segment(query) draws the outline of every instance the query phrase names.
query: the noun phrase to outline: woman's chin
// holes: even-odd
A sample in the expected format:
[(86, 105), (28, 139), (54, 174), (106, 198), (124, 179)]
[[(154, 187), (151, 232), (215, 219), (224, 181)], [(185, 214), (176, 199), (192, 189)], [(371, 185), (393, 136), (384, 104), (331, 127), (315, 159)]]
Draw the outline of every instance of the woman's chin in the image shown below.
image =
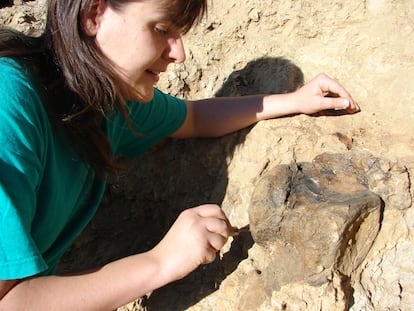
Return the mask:
[(145, 103), (149, 102), (153, 99), (154, 95), (154, 89), (152, 86), (149, 90), (149, 88), (144, 90), (142, 89), (137, 89), (135, 94), (128, 99), (132, 100), (137, 101), (141, 103)]

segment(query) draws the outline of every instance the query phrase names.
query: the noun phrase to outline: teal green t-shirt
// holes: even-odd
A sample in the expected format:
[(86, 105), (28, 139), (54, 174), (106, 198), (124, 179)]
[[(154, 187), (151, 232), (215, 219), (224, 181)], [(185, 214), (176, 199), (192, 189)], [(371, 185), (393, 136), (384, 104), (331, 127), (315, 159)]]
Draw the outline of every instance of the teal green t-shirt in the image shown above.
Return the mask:
[[(30, 73), (25, 66), (9, 58), (2, 57), (0, 61), (0, 279), (17, 279), (35, 275), (44, 275), (53, 274), (61, 256), (94, 215), (104, 193), (105, 183), (95, 177), (93, 170), (81, 161), (64, 136), (52, 127)], [(130, 115), (136, 129), (142, 135), (138, 137), (132, 133), (123, 117), (116, 113), (106, 121), (105, 128), (112, 145), (114, 154), (130, 157), (141, 154), (157, 143), (177, 130), (184, 122), (186, 115), (186, 107), (184, 102), (155, 89), (153, 101), (144, 104), (128, 101)]]

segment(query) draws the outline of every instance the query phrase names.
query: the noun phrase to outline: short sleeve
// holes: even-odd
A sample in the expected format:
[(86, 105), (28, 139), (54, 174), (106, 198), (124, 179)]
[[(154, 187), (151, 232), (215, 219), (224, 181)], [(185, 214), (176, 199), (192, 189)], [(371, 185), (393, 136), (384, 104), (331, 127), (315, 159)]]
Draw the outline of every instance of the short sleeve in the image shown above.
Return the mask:
[(131, 131), (124, 118), (118, 114), (112, 120), (108, 121), (108, 133), (113, 147), (114, 153), (129, 157), (140, 155), (159, 142), (172, 134), (179, 129), (184, 122), (187, 114), (186, 103), (182, 100), (164, 93), (157, 89), (154, 89), (154, 97), (152, 101), (148, 103), (140, 103), (131, 101), (127, 101), (132, 122), (136, 132)]
[(0, 160), (0, 168), (2, 176), (7, 176), (7, 183), (1, 177), (0, 197), (0, 279), (18, 279), (37, 274), (47, 269), (48, 267), (38, 249), (29, 232), (30, 228), (31, 213), (30, 209), (25, 211), (21, 209), (16, 208), (16, 204), (31, 204), (25, 200), (20, 200), (16, 195), (16, 189), (19, 189), (18, 193), (23, 197), (20, 191), (24, 191), (29, 188), (26, 184), (26, 177), (14, 168)]
[(42, 114), (38, 111), (41, 104), (36, 92), (29, 83), (22, 67), (12, 60), (0, 58), (0, 76), (4, 77), (0, 84), (0, 211), (0, 279), (18, 279), (36, 274), (46, 270), (47, 266), (30, 234), (32, 220), (35, 213), (36, 203), (36, 189), (41, 173), (41, 155), (43, 148), (42, 141)]

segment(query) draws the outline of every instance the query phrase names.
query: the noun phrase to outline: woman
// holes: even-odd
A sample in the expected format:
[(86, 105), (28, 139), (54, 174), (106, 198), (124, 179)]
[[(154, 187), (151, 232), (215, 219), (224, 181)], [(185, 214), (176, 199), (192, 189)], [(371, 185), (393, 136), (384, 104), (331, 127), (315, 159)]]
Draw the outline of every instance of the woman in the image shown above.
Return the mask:
[(55, 267), (65, 250), (93, 216), (103, 195), (106, 177), (117, 172), (116, 156), (134, 156), (142, 153), (165, 137), (216, 137), (238, 130), (261, 120), (297, 113), (311, 114), (326, 109), (345, 109), (351, 114), (359, 109), (342, 85), (324, 75), (320, 75), (296, 92), (288, 94), (234, 98), (217, 98), (198, 101), (185, 101), (166, 95), (153, 87), (169, 64), (184, 62), (185, 54), (181, 37), (205, 14), (206, 0), (76, 0), (70, 1), (50, 0), (48, 4), (48, 19), (44, 34), (39, 38), (31, 38), (6, 30), (0, 32), (0, 76), (4, 77), (0, 85), (0, 168), (0, 310), (112, 310), (172, 281), (182, 278), (200, 265), (213, 261), (218, 250), (223, 246), (232, 230), (231, 224), (218, 206), (209, 204), (191, 208), (183, 212), (160, 243), (149, 251), (112, 262), (96, 270), (69, 276), (55, 276)]

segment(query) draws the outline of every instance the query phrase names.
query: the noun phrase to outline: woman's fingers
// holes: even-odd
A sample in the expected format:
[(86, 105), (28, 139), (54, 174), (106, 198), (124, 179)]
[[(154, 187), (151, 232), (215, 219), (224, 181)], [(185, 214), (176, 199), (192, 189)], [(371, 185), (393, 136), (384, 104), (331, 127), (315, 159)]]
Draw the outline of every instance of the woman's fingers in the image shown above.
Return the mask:
[(351, 107), (351, 103), (349, 99), (340, 97), (334, 98), (336, 97), (324, 97), (320, 99), (320, 104), (322, 109), (330, 109), (343, 110), (348, 109)]
[(315, 78), (318, 82), (319, 87), (324, 93), (324, 95), (333, 94), (337, 95), (338, 97), (349, 98), (347, 99), (352, 100), (351, 96), (341, 84), (335, 80), (331, 78), (325, 74), (320, 74)]
[(217, 251), (219, 251), (223, 246), (226, 242), (230, 234), (230, 232), (231, 228), (227, 225), (227, 223), (222, 220), (214, 219), (209, 219), (205, 221), (206, 235), (209, 245), (210, 245)]
[(355, 112), (359, 111), (359, 107), (353, 99), (347, 90), (338, 82), (325, 74), (319, 74), (315, 79), (322, 94), (326, 99), (323, 106), (328, 107), (324, 109), (346, 109), (350, 112)]
[(342, 85), (335, 80), (324, 74), (320, 74), (313, 79), (296, 92), (296, 101), (298, 104), (298, 111), (302, 113), (311, 114), (319, 112), (323, 110), (333, 109), (344, 110), (349, 113), (353, 113), (359, 111), (359, 107), (358, 106), (351, 96)]
[(190, 210), (193, 210), (197, 212), (201, 217), (214, 217), (222, 219), (228, 222), (228, 220), (222, 209), (217, 205), (215, 204), (205, 204), (193, 208)]

